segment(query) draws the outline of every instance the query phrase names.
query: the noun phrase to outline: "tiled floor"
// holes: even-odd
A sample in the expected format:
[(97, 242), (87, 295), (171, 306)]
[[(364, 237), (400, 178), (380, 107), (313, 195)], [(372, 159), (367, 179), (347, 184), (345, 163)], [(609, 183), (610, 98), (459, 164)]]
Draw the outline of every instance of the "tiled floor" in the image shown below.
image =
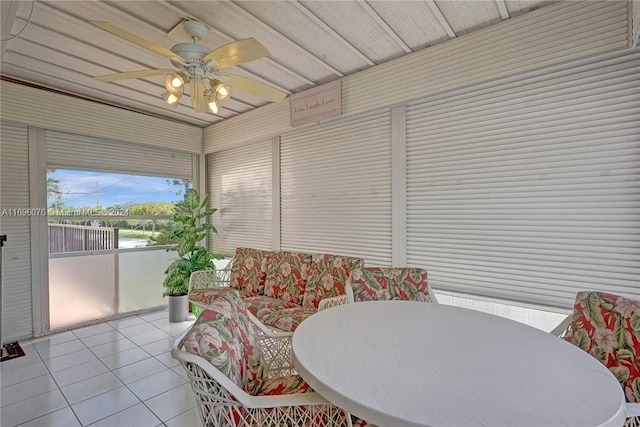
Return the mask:
[(177, 336), (192, 324), (193, 320), (181, 323), (169, 323), (167, 311), (162, 311), (115, 320), (20, 343), (26, 355), (0, 363), (1, 379), (1, 404), (0, 425), (4, 427), (20, 426), (63, 427), (89, 426), (96, 427), (153, 427), (157, 426), (178, 427), (200, 427), (194, 395), (185, 378), (184, 370), (171, 356), (169, 351)]

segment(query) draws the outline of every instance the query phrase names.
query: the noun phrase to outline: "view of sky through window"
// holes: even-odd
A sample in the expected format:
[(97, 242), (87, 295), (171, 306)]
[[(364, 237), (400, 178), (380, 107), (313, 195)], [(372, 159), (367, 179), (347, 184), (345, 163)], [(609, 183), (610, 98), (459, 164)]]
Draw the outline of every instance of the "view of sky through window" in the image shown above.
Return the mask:
[(64, 206), (68, 208), (97, 207), (107, 208), (154, 202), (160, 202), (173, 203), (180, 200), (185, 190), (185, 181), (180, 179), (165, 177), (155, 177), (127, 174), (87, 171), (56, 169), (47, 173), (47, 203), (48, 207), (57, 206)]

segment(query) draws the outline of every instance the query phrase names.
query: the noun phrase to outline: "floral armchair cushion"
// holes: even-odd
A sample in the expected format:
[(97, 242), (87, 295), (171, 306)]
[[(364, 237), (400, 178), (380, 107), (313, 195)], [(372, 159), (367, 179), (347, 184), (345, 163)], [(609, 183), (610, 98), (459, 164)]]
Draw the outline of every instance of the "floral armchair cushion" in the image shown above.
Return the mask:
[(356, 268), (361, 268), (364, 263), (363, 259), (325, 254), (313, 254), (312, 260), (303, 298), (303, 306), (317, 309), (320, 301), (324, 298), (334, 297), (345, 294), (345, 285), (351, 271)]
[(205, 359), (249, 394), (255, 394), (260, 390), (264, 377), (260, 351), (245, 307), (237, 291), (230, 288), (219, 290), (199, 317), (180, 343), (186, 351), (197, 354)]
[(310, 268), (311, 260), (311, 254), (285, 251), (277, 251), (271, 253), (268, 263), (265, 284), (264, 295), (270, 297), (279, 299), (301, 305)]
[(265, 279), (270, 252), (257, 249), (247, 248), (237, 248), (233, 259), (230, 278), (230, 287), (246, 291), (247, 294), (254, 295), (263, 294), (264, 290)]
[(576, 297), (572, 319), (565, 339), (589, 353), (606, 365), (620, 382), (625, 392), (626, 397), (629, 402), (640, 402), (640, 301), (629, 299), (612, 294), (597, 292), (579, 292)]
[(361, 268), (353, 270), (348, 280), (353, 292), (354, 301), (395, 300), (411, 300), (415, 301), (432, 302), (428, 293), (428, 288), (427, 271), (419, 268), (385, 268), (373, 267), (371, 268)]

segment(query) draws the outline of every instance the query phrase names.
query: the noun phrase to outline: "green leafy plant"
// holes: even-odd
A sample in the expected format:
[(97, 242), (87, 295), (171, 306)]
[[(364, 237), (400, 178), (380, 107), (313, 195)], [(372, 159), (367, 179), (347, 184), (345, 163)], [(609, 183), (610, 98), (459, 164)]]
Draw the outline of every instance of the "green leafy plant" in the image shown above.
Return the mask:
[(179, 257), (171, 263), (165, 272), (165, 278), (163, 284), (165, 290), (162, 296), (187, 294), (190, 274), (198, 270), (213, 268), (212, 259), (223, 259), (222, 256), (213, 254), (204, 247), (198, 245), (206, 236), (208, 229), (217, 234), (217, 230), (208, 220), (218, 209), (206, 209), (208, 197), (206, 195), (201, 199), (197, 191), (190, 188), (184, 195), (183, 201), (176, 203), (173, 218), (175, 225), (168, 238), (177, 242), (175, 246), (167, 249), (167, 251), (176, 251)]

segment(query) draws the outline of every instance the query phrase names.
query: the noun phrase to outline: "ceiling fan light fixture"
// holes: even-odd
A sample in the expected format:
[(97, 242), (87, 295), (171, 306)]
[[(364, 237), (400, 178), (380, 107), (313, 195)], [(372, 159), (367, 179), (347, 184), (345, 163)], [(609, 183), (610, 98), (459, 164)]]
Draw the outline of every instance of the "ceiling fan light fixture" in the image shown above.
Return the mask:
[(186, 76), (182, 73), (174, 73), (166, 75), (165, 80), (165, 87), (170, 93), (177, 94), (179, 93), (181, 95), (184, 90), (184, 87), (186, 83)]
[(207, 112), (214, 113), (212, 114), (217, 114), (219, 111), (221, 107), (219, 102), (216, 98), (216, 97), (212, 91), (208, 90), (205, 94), (205, 101), (207, 105)]
[(231, 95), (231, 86), (227, 85), (216, 79), (211, 81), (211, 86), (214, 93), (215, 97), (218, 102), (222, 102), (228, 99)]
[(180, 99), (181, 93), (179, 94), (175, 94), (168, 91), (166, 92), (165, 92), (161, 95), (164, 100), (170, 105), (177, 108), (179, 99)]

